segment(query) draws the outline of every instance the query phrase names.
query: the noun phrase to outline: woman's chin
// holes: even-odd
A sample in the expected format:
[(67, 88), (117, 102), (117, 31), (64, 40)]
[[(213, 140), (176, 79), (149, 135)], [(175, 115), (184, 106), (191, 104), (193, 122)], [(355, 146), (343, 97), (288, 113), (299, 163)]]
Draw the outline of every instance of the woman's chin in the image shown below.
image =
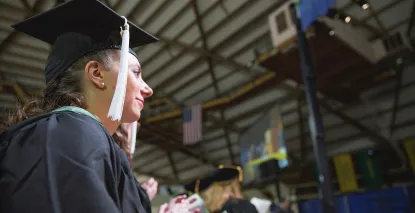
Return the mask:
[(141, 116), (141, 112), (139, 111), (132, 111), (130, 112), (125, 112), (124, 111), (123, 116), (121, 120), (121, 123), (132, 123), (140, 119)]

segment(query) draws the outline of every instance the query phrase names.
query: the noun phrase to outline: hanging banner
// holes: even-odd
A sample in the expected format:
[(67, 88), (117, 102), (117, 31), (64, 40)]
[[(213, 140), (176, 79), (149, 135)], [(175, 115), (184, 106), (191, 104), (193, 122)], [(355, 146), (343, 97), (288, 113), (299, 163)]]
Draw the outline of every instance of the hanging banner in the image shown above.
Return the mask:
[(355, 191), (358, 189), (356, 176), (354, 168), (352, 159), (350, 154), (342, 154), (344, 155), (340, 155), (333, 158), (337, 176), (338, 181), (341, 193), (342, 192), (348, 192)]
[(365, 187), (374, 188), (379, 187), (381, 186), (383, 182), (381, 170), (378, 156), (374, 151), (370, 150), (366, 151), (363, 151), (356, 154), (356, 155), (358, 162), (358, 167), (360, 172), (363, 176)]
[(404, 148), (406, 152), (413, 171), (415, 175), (415, 140), (406, 140), (408, 141), (404, 141)]
[(288, 165), (287, 156), (287, 151), (285, 146), (283, 130), (283, 125), (281, 116), (278, 106), (270, 111), (269, 116), (269, 127), (264, 132), (264, 140), (258, 145), (257, 150), (258, 152), (257, 157), (247, 163), (252, 166), (256, 166), (272, 160), (278, 160), (279, 167), (282, 168), (286, 167)]
[[(278, 164), (277, 168), (280, 169), (288, 166), (287, 151), (285, 144), (283, 126), (281, 114), (277, 104), (273, 108), (264, 113), (265, 114), (241, 136), (239, 141), (241, 149), (240, 161), (243, 168), (244, 176), (244, 185), (253, 182), (261, 182), (263, 174), (271, 173), (273, 171), (264, 171), (265, 165), (271, 162), (277, 162)], [(275, 177), (277, 171), (273, 173)]]

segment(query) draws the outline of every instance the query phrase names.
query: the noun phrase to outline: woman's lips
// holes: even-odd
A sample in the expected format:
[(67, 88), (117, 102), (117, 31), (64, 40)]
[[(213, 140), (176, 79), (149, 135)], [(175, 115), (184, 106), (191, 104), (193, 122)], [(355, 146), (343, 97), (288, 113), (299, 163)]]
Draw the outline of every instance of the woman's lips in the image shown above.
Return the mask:
[(144, 100), (137, 98), (135, 99), (138, 100), (141, 104), (143, 108), (144, 105)]

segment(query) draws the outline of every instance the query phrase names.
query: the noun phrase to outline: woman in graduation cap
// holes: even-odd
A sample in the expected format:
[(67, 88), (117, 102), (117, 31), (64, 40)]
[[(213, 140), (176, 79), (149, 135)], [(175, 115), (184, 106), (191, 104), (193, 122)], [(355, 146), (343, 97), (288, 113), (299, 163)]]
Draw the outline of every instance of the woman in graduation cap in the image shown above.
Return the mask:
[(242, 172), (239, 166), (226, 166), (222, 165), (205, 177), (194, 181), (184, 186), (189, 195), (195, 194), (199, 194), (203, 201), (203, 207), (207, 212), (214, 213), (258, 213), (254, 205), (248, 201), (243, 199), (241, 191), (240, 183), (242, 180)]
[[(198, 210), (202, 213), (209, 213), (209, 209), (206, 206), (202, 197), (198, 196), (201, 195), (211, 186), (213, 182), (212, 181), (209, 177), (203, 177), (205, 178), (198, 179), (191, 182), (185, 185), (184, 186), (187, 195), (194, 198), (195, 200), (193, 206), (192, 204), (193, 209), (197, 209)], [(196, 197), (194, 196), (197, 195)]]
[(238, 166), (228, 166), (220, 165), (219, 168), (210, 173), (207, 178), (211, 179), (211, 184), (205, 191), (201, 193), (201, 197), (203, 198), (205, 205), (211, 213), (258, 213), (256, 207), (247, 200), (243, 199), (241, 188), (241, 183), (243, 179), (242, 169)]
[[(149, 198), (136, 180), (130, 167), (125, 153), (111, 137), (121, 123), (130, 123), (138, 120), (144, 105), (144, 100), (152, 95), (153, 91), (142, 79), (140, 63), (132, 48), (158, 41), (154, 37), (132, 24), (97, 0), (73, 0), (39, 15), (35, 16), (13, 26), (16, 30), (53, 45), (45, 69), (46, 88), (43, 93), (43, 98), (19, 109), (9, 120), (8, 125), (0, 130), (0, 212), (15, 213), (33, 212), (52, 213), (151, 213), (151, 208)], [(185, 203), (184, 199), (169, 202), (169, 211)]]

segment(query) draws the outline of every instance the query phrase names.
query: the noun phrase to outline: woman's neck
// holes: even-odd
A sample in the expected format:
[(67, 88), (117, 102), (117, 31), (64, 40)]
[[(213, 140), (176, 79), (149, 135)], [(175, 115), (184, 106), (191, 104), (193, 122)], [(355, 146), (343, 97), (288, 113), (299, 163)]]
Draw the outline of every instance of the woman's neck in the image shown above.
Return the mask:
[(88, 111), (97, 117), (110, 134), (113, 135), (119, 126), (121, 124), (117, 121), (113, 121), (107, 116), (108, 112), (109, 111), (104, 109), (107, 107), (99, 107), (99, 105), (98, 105), (90, 104), (92, 105), (88, 105)]
[(106, 112), (104, 116), (102, 116), (95, 114), (102, 123), (103, 125), (108, 131), (111, 135), (113, 135), (117, 129), (119, 127), (120, 123), (116, 121), (113, 121), (107, 117)]

